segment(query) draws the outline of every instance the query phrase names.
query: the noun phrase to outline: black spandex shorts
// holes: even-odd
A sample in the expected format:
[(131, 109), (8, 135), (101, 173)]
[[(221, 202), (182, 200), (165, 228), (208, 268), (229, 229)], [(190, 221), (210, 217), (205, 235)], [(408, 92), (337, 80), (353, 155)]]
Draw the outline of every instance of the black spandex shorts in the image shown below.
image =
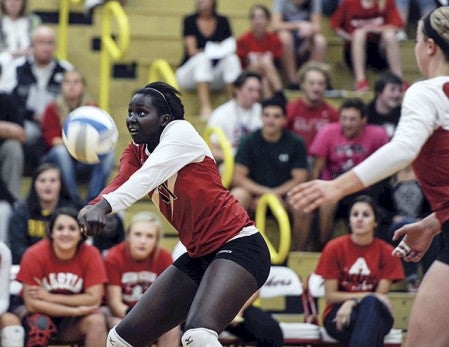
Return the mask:
[(442, 225), (442, 230), (439, 236), (440, 236), (440, 243), (436, 259), (448, 265), (449, 265), (449, 220)]
[(252, 235), (238, 238), (228, 242), (221, 247), (216, 251), (208, 255), (194, 258), (190, 257), (185, 253), (178, 258), (173, 264), (175, 266), (194, 280), (199, 285), (204, 274), (210, 264), (216, 259), (228, 259), (237, 263), (251, 273), (258, 283), (259, 288), (264, 284), (269, 274), (271, 263), (269, 252), (265, 242), (260, 232)]

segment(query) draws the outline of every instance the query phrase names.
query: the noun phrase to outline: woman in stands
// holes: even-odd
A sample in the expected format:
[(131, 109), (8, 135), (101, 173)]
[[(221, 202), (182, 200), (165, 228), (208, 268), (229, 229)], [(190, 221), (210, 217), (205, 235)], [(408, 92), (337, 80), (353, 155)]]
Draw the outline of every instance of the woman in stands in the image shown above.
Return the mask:
[(106, 346), (106, 320), (100, 308), (104, 292), (104, 285), (107, 280), (105, 268), (99, 251), (93, 246), (84, 243), (85, 237), (81, 232), (77, 219), (78, 210), (71, 208), (62, 208), (56, 210), (50, 221), (48, 231), (48, 239), (42, 240), (28, 249), (25, 253), (21, 262), (17, 280), (23, 283), (23, 297), (28, 314), (23, 320), (26, 333), (26, 347), (49, 346), (51, 338), (55, 337), (64, 342), (69, 342), (83, 340), (86, 347)]
[(191, 124), (184, 119), (184, 108), (177, 90), (163, 82), (154, 82), (135, 92), (129, 104), (126, 123), (133, 142), (123, 151), (118, 175), (92, 203), (80, 211), (79, 220), (89, 234), (100, 232), (105, 222), (106, 214), (125, 209), (148, 194), (161, 212), (179, 233), (179, 238), (188, 250), (156, 279), (133, 308), (116, 327), (111, 330), (108, 337), (108, 346), (148, 346), (173, 327), (185, 321), (185, 332), (182, 338), (182, 345), (191, 347), (220, 346), (218, 335), (233, 319), (244, 304), (266, 281), (270, 267), (269, 253), (263, 238), (246, 212), (222, 185), (217, 166), (207, 145)]
[(392, 255), (393, 247), (386, 242), (375, 237), (375, 229), (377, 225), (377, 208), (372, 198), (366, 195), (361, 195), (354, 200), (349, 210), (349, 222), (350, 234), (342, 236), (330, 241), (325, 247), (322, 253), (315, 272), (323, 277), (327, 306), (323, 314), (323, 323), (326, 330), (331, 336), (338, 340), (346, 343), (350, 347), (367, 346), (383, 346), (383, 340), (392, 327), (394, 321), (391, 310), (391, 303), (387, 295), (391, 287), (393, 281), (402, 280), (404, 275), (400, 260)]
[[(105, 257), (105, 263), (108, 276), (108, 283), (106, 287), (106, 296), (109, 309), (107, 311), (108, 327), (111, 329), (121, 321), (142, 295), (162, 272), (173, 263), (171, 254), (165, 249), (159, 246), (159, 242), (162, 235), (162, 225), (160, 220), (153, 212), (140, 212), (133, 216), (126, 234), (126, 240), (110, 249)], [(158, 338), (157, 346), (164, 347), (178, 347), (180, 338), (180, 328), (177, 326)]]
[(447, 149), (449, 140), (449, 6), (443, 6), (436, 9), (419, 21), (416, 40), (415, 53), (419, 69), (426, 80), (417, 82), (406, 91), (402, 106), (401, 119), (392, 140), (355, 168), (332, 181), (315, 180), (298, 186), (290, 192), (291, 201), (298, 208), (303, 208), (309, 212), (322, 204), (337, 201), (344, 196), (362, 189), (394, 173), (412, 163), (417, 178), (434, 212), (427, 217), (415, 223), (409, 224), (397, 230), (394, 239), (405, 236), (393, 253), (407, 261), (419, 261), (428, 248), (434, 236), (442, 231), (439, 255), (424, 277), (414, 302), (407, 333), (407, 346), (449, 346), (449, 330), (446, 325), (449, 314), (449, 302), (446, 297), (449, 290), (449, 197), (448, 179), (449, 175), (449, 153)]

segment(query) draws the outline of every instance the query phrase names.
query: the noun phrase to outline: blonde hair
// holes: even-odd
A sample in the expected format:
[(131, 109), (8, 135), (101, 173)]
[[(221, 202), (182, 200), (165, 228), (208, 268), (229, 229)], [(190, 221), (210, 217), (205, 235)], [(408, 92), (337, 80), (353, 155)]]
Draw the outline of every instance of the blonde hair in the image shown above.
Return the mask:
[(439, 46), (443, 53), (447, 61), (449, 61), (449, 6), (442, 6), (434, 10), (422, 19), (423, 24), (422, 29), (424, 36), (433, 39), (435, 43)]
[(133, 225), (140, 222), (149, 222), (156, 226), (157, 232), (157, 240), (159, 241), (160, 239), (163, 235), (162, 224), (161, 220), (155, 213), (146, 211), (142, 211), (144, 212), (139, 212), (133, 215), (130, 221), (129, 227), (127, 228), (126, 233), (128, 235)]
[(312, 61), (310, 61), (302, 66), (299, 70), (298, 73), (298, 78), (301, 84), (306, 78), (306, 74), (307, 76), (308, 72), (312, 71), (320, 73), (324, 76), (326, 83), (326, 87), (329, 87), (331, 83), (330, 78), (330, 67), (328, 64), (320, 62)]

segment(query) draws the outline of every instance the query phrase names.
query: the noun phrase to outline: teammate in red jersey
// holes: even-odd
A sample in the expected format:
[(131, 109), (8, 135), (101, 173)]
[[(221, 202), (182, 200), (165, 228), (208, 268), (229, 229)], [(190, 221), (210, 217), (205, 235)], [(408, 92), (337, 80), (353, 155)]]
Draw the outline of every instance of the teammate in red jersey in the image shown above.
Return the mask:
[(182, 345), (191, 347), (220, 346), (218, 335), (232, 320), (244, 304), (263, 284), (268, 276), (270, 265), (269, 252), (263, 239), (246, 212), (223, 186), (217, 167), (209, 148), (191, 124), (184, 119), (184, 109), (177, 90), (162, 82), (154, 82), (135, 92), (129, 104), (126, 124), (133, 141), (123, 152), (117, 176), (94, 201), (80, 211), (79, 221), (91, 235), (102, 231), (106, 214), (124, 209), (148, 194), (160, 211), (179, 233), (179, 238), (188, 250), (160, 275), (121, 322), (109, 332), (108, 346), (148, 346), (173, 327), (185, 321), (185, 332), (182, 338)]
[(419, 21), (416, 40), (415, 53), (420, 72), (427, 80), (417, 82), (406, 91), (402, 105), (401, 118), (392, 140), (352, 170), (331, 181), (315, 180), (295, 187), (290, 193), (291, 203), (310, 212), (320, 205), (338, 200), (344, 196), (362, 189), (390, 175), (412, 163), (417, 178), (434, 212), (426, 218), (398, 229), (395, 233), (394, 239), (405, 236), (393, 253), (407, 261), (419, 261), (428, 248), (434, 236), (443, 230), (440, 249), (437, 259), (426, 274), (415, 298), (407, 332), (407, 346), (449, 346), (449, 331), (447, 327), (447, 318), (449, 314), (449, 302), (446, 297), (449, 289), (449, 101), (449, 6), (441, 6)]

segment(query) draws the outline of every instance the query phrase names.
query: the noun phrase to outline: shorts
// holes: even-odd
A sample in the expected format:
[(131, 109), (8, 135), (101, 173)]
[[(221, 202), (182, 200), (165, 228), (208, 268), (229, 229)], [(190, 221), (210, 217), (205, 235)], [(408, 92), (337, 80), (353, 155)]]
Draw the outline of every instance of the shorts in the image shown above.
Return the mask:
[(440, 235), (440, 241), (438, 249), (437, 254), (436, 260), (440, 261), (448, 265), (449, 265), (449, 221), (446, 221), (442, 226)]
[(191, 278), (199, 285), (207, 269), (212, 262), (217, 259), (228, 259), (233, 261), (241, 266), (253, 275), (257, 282), (259, 288), (264, 284), (269, 274), (271, 264), (270, 255), (265, 241), (260, 233), (237, 238), (230, 241), (221, 246), (218, 250), (210, 254), (200, 257), (190, 257), (186, 252), (176, 259), (173, 265), (186, 274)]

